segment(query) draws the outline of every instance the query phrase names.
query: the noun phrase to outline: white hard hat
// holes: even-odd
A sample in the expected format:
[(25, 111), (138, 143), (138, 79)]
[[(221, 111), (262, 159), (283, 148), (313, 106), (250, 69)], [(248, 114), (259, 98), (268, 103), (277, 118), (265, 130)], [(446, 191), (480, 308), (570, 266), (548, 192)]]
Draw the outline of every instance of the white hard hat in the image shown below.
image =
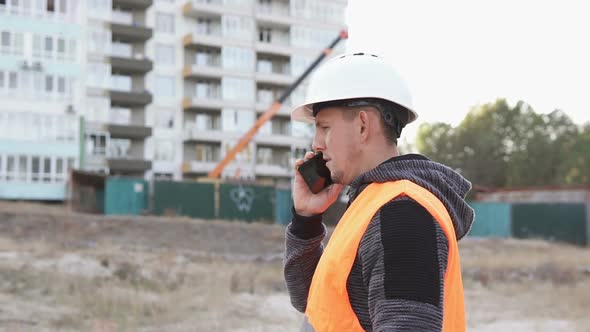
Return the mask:
[(315, 122), (312, 107), (317, 103), (346, 99), (369, 98), (377, 98), (386, 100), (402, 106), (408, 110), (408, 124), (417, 118), (417, 113), (414, 112), (410, 92), (403, 80), (394, 68), (377, 55), (362, 53), (352, 53), (334, 57), (318, 68), (311, 78), (308, 86), (304, 104), (297, 107), (291, 113), (292, 120), (310, 123)]

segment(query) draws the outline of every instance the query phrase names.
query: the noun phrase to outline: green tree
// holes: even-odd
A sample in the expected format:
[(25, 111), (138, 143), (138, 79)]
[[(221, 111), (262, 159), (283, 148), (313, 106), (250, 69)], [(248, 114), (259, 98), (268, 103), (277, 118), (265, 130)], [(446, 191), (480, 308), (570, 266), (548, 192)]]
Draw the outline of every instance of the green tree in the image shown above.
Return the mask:
[(546, 115), (537, 114), (528, 104), (521, 102), (512, 107), (503, 99), (499, 99), (494, 102), (474, 107), (456, 129), (445, 123), (424, 124), (419, 128), (416, 145), (420, 152), (459, 171), (475, 183), (486, 186), (503, 187), (588, 183), (590, 160), (587, 127), (582, 132), (564, 112), (558, 110)]
[(573, 145), (566, 147), (564, 152), (565, 156), (565, 160), (561, 165), (559, 172), (563, 179), (565, 184), (571, 185), (578, 184), (583, 184), (590, 185), (590, 122), (583, 127)]

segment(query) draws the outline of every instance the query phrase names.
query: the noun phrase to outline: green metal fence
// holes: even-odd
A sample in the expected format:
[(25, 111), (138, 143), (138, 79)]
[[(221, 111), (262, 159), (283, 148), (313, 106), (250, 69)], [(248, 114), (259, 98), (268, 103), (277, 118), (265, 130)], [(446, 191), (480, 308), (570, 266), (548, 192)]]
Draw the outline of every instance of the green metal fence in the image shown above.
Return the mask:
[(147, 181), (142, 179), (128, 178), (120, 178), (112, 177), (107, 179), (105, 186), (104, 205), (104, 213), (107, 215), (139, 215), (147, 211), (147, 207), (149, 190)]
[(293, 206), (291, 190), (285, 189), (276, 189), (275, 196), (275, 224), (287, 225), (291, 221), (292, 215), (292, 204)]
[[(230, 220), (257, 221), (273, 222), (284, 225), (288, 224), (291, 219), (292, 196), (290, 190), (251, 184), (156, 181), (153, 187), (153, 213), (157, 215), (180, 215), (203, 219), (211, 219), (216, 218)], [(470, 202), (475, 211), (475, 221), (468, 236), (489, 237), (537, 238), (565, 242), (580, 245), (590, 245), (590, 203), (560, 204)], [(148, 205), (148, 183), (142, 179), (112, 177), (95, 179), (85, 174), (74, 174), (74, 201), (78, 211), (104, 213), (108, 215), (117, 214), (137, 215), (146, 212)], [(336, 202), (324, 215), (324, 223), (335, 224), (346, 208), (346, 203)]]
[(586, 208), (586, 204), (563, 204), (513, 204), (512, 209), (512, 235), (518, 238), (538, 238), (557, 241), (566, 242), (579, 245), (588, 245), (587, 229), (588, 225)]
[(475, 219), (471, 229), (468, 235), (478, 237), (497, 237), (506, 238), (511, 236), (511, 205), (507, 203), (470, 202), (470, 206), (475, 210)]
[(274, 221), (275, 191), (274, 187), (254, 185), (236, 184), (223, 183), (219, 185), (219, 218), (229, 220), (262, 221)]
[(154, 186), (153, 203), (154, 213), (158, 215), (176, 215), (187, 216), (195, 218), (212, 219), (216, 217), (215, 210), (215, 185), (211, 183), (181, 182), (166, 181), (155, 181)]

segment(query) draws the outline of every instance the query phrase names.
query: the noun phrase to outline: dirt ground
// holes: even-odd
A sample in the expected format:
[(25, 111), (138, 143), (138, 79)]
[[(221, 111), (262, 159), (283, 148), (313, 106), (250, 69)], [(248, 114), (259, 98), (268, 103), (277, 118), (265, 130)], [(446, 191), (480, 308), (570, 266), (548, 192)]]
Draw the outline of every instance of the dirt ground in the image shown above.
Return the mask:
[[(0, 331), (144, 331), (297, 331), (303, 317), (291, 307), (282, 278), (282, 255), (284, 248), (284, 226), (235, 222), (193, 220), (188, 218), (128, 217), (108, 217), (71, 213), (64, 206), (0, 202)], [(460, 242), (469, 331), (590, 331), (590, 249), (537, 241), (468, 238)]]

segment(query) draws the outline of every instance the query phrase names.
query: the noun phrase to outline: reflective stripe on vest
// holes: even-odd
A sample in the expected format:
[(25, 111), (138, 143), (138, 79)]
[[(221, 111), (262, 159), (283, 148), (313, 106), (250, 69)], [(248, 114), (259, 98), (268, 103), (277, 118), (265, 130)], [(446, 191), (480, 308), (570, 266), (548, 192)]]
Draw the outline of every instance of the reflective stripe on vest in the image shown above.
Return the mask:
[(317, 332), (364, 331), (350, 304), (347, 289), (347, 280), (354, 262), (361, 239), (373, 217), (380, 208), (395, 197), (402, 195), (409, 196), (426, 209), (440, 225), (448, 241), (448, 259), (444, 279), (443, 320), (443, 332), (465, 331), (466, 327), (463, 290), (457, 241), (451, 219), (442, 202), (427, 190), (408, 180), (402, 180), (393, 182), (369, 184), (349, 207), (337, 225), (321, 257), (314, 273), (309, 293), (306, 314), (310, 323)]

